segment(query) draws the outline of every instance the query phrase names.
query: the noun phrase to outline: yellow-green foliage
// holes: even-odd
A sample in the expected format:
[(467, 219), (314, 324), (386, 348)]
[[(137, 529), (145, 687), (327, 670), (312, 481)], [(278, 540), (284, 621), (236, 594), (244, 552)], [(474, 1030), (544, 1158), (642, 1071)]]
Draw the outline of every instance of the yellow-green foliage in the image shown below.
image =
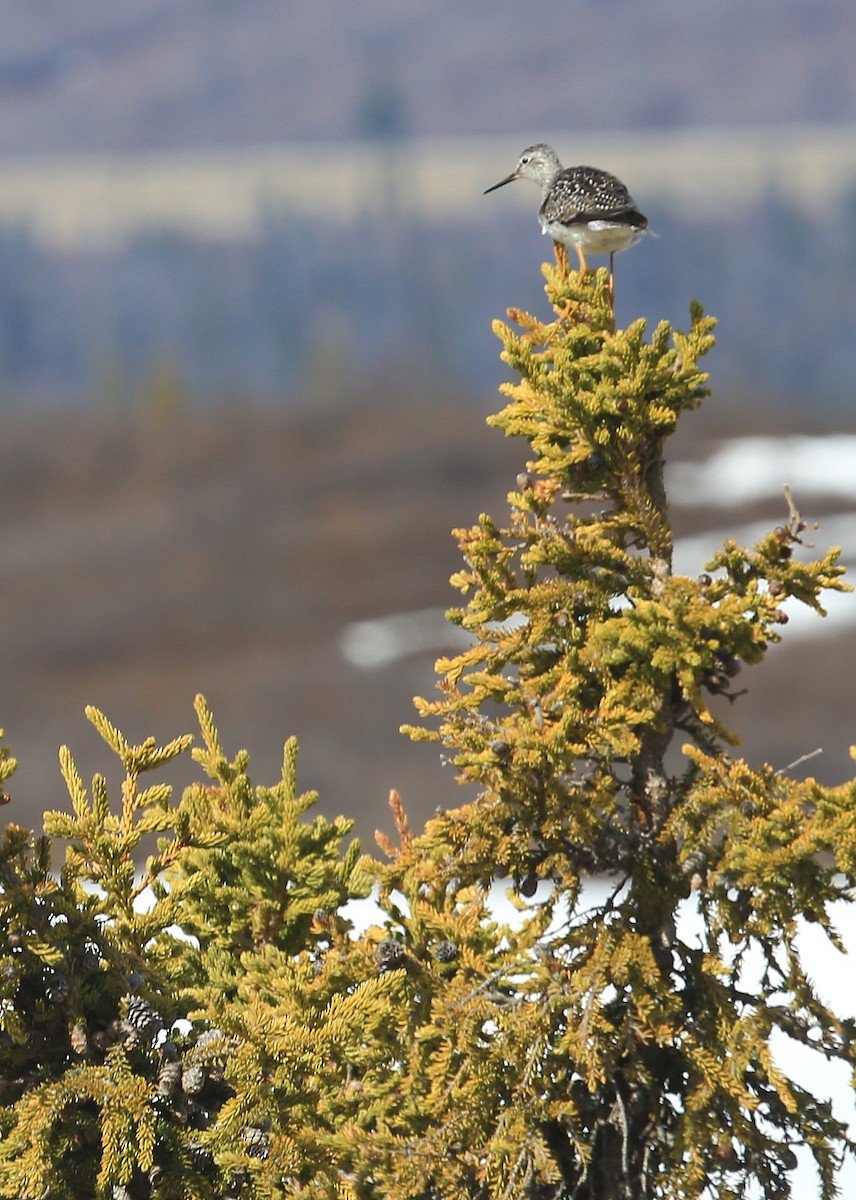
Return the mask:
[[(296, 789), (296, 742), (286, 742), (282, 779), (272, 788), (252, 787), (246, 752), (226, 760), (209, 710), (201, 696), (196, 703), (204, 745), (194, 753), (209, 776), (173, 803), (169, 784), (140, 787), (141, 774), (164, 766), (190, 746), (191, 738), (132, 746), (100, 711), (87, 713), (126, 771), (119, 798), (114, 804), (101, 774), (86, 788), (67, 748), (59, 752), (72, 810), (46, 813), (45, 830), (68, 843), (59, 879), (51, 876), (49, 840), (8, 825), (0, 850), (0, 1194), (12, 1197), (214, 1197), (232, 1186), (246, 1195), (270, 1196), (272, 1181), (303, 1162), (316, 1141), (309, 1136), (333, 1056), (361, 1058), (358, 1047), (389, 1015), (382, 993), (395, 991), (395, 979), (379, 981), (373, 968), (363, 986), (319, 987), (317, 961), (333, 929), (339, 946), (348, 945), (349, 923), (336, 911), (350, 899), (367, 895), (372, 881), (355, 843), (340, 853), (351, 821), (300, 820), (316, 798)], [(165, 835), (140, 869), (141, 838), (154, 832)]]
[[(379, 836), (386, 864), (370, 862), (348, 838), (351, 822), (309, 817), (315, 794), (298, 792), (295, 740), (286, 742), (281, 779), (269, 788), (251, 783), (247, 753), (227, 757), (206, 702), (196, 701), (202, 743), (192, 752), (205, 776), (175, 800), (167, 783), (140, 780), (188, 749), (190, 738), (132, 746), (97, 710), (88, 714), (126, 773), (116, 798), (98, 774), (86, 788), (67, 749), (59, 755), (71, 805), (46, 815), (44, 838), (9, 825), (0, 846), (0, 1196), (69, 1200), (257, 1200), (733, 1200), (750, 1195), (786, 1200), (795, 1151), (807, 1146), (818, 1167), (821, 1198), (832, 1200), (836, 1165), (851, 1143), (829, 1106), (783, 1075), (772, 1049), (782, 1035), (849, 1064), (856, 1028), (825, 1006), (804, 970), (796, 934), (808, 921), (838, 944), (830, 905), (849, 900), (856, 881), (856, 784), (829, 789), (732, 756), (735, 739), (707, 706), (778, 639), (788, 596), (820, 610), (822, 590), (842, 586), (835, 553), (804, 559), (801, 519), (792, 501), (781, 525), (751, 549), (724, 544), (698, 579), (674, 575), (663, 471), (663, 442), (707, 388), (697, 361), (712, 346), (711, 322), (694, 307), (689, 331), (615, 329), (603, 271), (590, 287), (545, 268), (557, 320), (545, 323), (518, 311), (496, 329), (518, 378), (493, 424), (530, 445), (503, 523), (486, 516), (459, 535), (465, 563), (453, 581), (466, 602), (449, 616), (472, 635), (471, 648), (439, 664), (439, 698), (417, 702), (426, 724), (410, 732), (441, 743), (473, 793), (415, 834), (394, 794), (397, 843)], [(378, 923), (356, 932), (344, 906), (374, 889)], [(520, 921), (501, 924), (490, 893), (505, 876)], [(54, 877), (49, 836), (66, 841), (65, 864)], [(582, 882), (593, 874), (610, 884), (596, 904)], [(2, 794), (15, 763), (0, 751)], [(687, 939), (681, 921), (690, 913), (699, 932)]]
[[(807, 562), (802, 555), (803, 522), (790, 497), (783, 523), (749, 550), (726, 542), (697, 579), (673, 574), (672, 535), (663, 478), (663, 446), (682, 411), (694, 408), (707, 392), (698, 359), (712, 347), (712, 322), (694, 305), (686, 335), (661, 323), (648, 339), (644, 321), (615, 330), (600, 274), (593, 292), (547, 268), (547, 293), (560, 317), (549, 324), (515, 310), (495, 325), (505, 360), (521, 378), (502, 387), (510, 402), (490, 422), (531, 447), (503, 525), (484, 515), (472, 529), (457, 531), (465, 564), (452, 580), (468, 602), (448, 615), (474, 636), (471, 648), (438, 664), (440, 697), (416, 703), (431, 725), (407, 728), (413, 737), (441, 742), (476, 799), (431, 821), (418, 845), (442, 879), (484, 887), (497, 871), (512, 876), (517, 894), (531, 895), (539, 878), (550, 893), (541, 910), (560, 913), (518, 984), (524, 1047), (539, 1047), (536, 1060), (509, 1051), (510, 1033), (499, 1040), (514, 1076), (532, 1078), (532, 1090), (514, 1116), (515, 1175), (490, 1141), (481, 1142), (478, 1175), (498, 1196), (514, 1190), (595, 1197), (736, 1197), (752, 1178), (765, 1197), (787, 1196), (794, 1147), (809, 1145), (820, 1170), (822, 1195), (831, 1195), (833, 1166), (848, 1139), (827, 1108), (778, 1073), (769, 1046), (774, 1029), (849, 1063), (852, 1027), (822, 1005), (805, 974), (794, 939), (801, 919), (820, 923), (834, 940), (828, 905), (851, 894), (856, 833), (856, 789), (830, 791), (728, 758), (734, 735), (709, 711), (708, 696), (732, 693), (732, 678), (780, 638), (783, 601), (791, 597), (822, 612), (820, 593), (841, 586), (837, 550)], [(581, 903), (580, 880), (592, 872), (611, 876), (614, 886), (608, 903), (588, 910)], [(480, 1113), (495, 1139), (519, 1102), (506, 1094)], [(703, 946), (683, 943), (676, 923), (688, 905), (703, 919)], [(749, 953), (760, 956), (761, 987), (746, 982)]]

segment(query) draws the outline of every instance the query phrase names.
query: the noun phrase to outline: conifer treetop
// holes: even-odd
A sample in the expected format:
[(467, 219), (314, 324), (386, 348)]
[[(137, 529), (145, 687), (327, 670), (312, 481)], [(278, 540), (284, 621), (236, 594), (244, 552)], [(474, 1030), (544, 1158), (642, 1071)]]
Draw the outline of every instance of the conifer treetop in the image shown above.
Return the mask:
[[(501, 387), (509, 402), (489, 423), (528, 442), (530, 452), (501, 523), (486, 515), (457, 534), (465, 562), (451, 581), (467, 600), (448, 617), (472, 635), (471, 647), (438, 663), (440, 699), (415, 701), (427, 725), (406, 727), (411, 736), (439, 742), (476, 798), (431, 820), (415, 847), (449, 883), (485, 889), (503, 873), (522, 904), (537, 891), (539, 919), (551, 915), (528, 975), (528, 1046), (540, 1045), (539, 1060), (517, 1059), (532, 1091), (498, 1103), (493, 1137), (520, 1103), (516, 1187), (527, 1195), (604, 1199), (739, 1197), (753, 1179), (765, 1197), (787, 1197), (795, 1147), (808, 1146), (816, 1159), (824, 1197), (833, 1195), (834, 1164), (850, 1143), (843, 1124), (777, 1068), (770, 1046), (774, 1030), (818, 1046), (824, 1055), (848, 1061), (851, 1029), (822, 1003), (806, 975), (793, 937), (802, 919), (818, 922), (835, 938), (827, 906), (850, 895), (856, 828), (853, 784), (831, 791), (731, 757), (736, 738), (711, 698), (737, 699), (734, 678), (780, 639), (789, 597), (822, 612), (822, 592), (843, 587), (837, 549), (806, 561), (803, 520), (789, 496), (786, 520), (750, 549), (725, 542), (696, 579), (673, 573), (671, 523), (664, 481), (664, 446), (680, 417), (708, 395), (699, 360), (713, 347), (712, 323), (694, 303), (686, 334), (660, 323), (648, 338), (644, 320), (616, 330), (602, 271), (591, 288), (547, 266), (546, 291), (558, 318), (547, 323), (516, 309), (495, 326), (504, 359), (520, 378)], [(590, 906), (581, 888), (591, 875), (611, 880), (607, 901)], [(680, 920), (689, 907), (702, 918), (702, 944), (683, 941)], [(760, 952), (762, 981), (747, 981), (743, 963)], [(494, 1195), (506, 1195), (511, 1184), (497, 1158)]]

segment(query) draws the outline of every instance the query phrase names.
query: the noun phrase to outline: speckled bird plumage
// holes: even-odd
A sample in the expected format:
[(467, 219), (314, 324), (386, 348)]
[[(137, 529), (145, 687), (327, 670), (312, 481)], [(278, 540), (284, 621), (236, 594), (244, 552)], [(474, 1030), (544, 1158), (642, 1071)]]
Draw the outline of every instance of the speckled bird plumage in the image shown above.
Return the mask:
[[(554, 149), (540, 142), (524, 150), (513, 173), (487, 190), (489, 192), (519, 178), (531, 179), (541, 187), (542, 199), (538, 214), (543, 233), (565, 246), (572, 245), (580, 252), (614, 254), (632, 246), (647, 233), (647, 218), (640, 212), (625, 185), (613, 175), (600, 169), (582, 165), (564, 169)], [(581, 269), (586, 269), (581, 256)]]

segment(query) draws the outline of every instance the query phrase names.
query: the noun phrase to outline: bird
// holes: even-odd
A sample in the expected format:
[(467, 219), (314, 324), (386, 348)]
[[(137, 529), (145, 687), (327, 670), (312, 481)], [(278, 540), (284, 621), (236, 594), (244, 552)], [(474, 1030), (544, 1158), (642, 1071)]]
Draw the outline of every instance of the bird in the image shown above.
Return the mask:
[(577, 249), (581, 277), (587, 270), (585, 254), (609, 254), (610, 294), (613, 286), (615, 254), (637, 243), (648, 231), (648, 221), (638, 208), (625, 185), (615, 176), (603, 170), (585, 165), (563, 168), (556, 152), (547, 144), (539, 143), (526, 148), (521, 154), (515, 169), (511, 174), (485, 190), (485, 195), (518, 179), (531, 179), (541, 187), (542, 197), (538, 215), (542, 233), (553, 238), (557, 259), (567, 275), (567, 245)]

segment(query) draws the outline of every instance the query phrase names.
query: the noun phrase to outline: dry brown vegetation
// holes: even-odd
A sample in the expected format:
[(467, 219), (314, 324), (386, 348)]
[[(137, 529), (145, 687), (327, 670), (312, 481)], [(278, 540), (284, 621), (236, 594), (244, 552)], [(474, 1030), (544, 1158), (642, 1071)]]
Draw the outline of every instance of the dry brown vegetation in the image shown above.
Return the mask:
[[(104, 768), (103, 748), (83, 717), (83, 704), (96, 703), (134, 739), (193, 728), (192, 697), (200, 690), (208, 695), (231, 749), (248, 746), (259, 782), (276, 776), (283, 739), (294, 732), (301, 741), (301, 782), (320, 789), (323, 812), (353, 815), (364, 838), (387, 820), (386, 797), (397, 786), (417, 823), (437, 805), (461, 799), (435, 748), (411, 745), (397, 729), (413, 716), (410, 699), (433, 689), (433, 659), (448, 648), (440, 646), (368, 671), (345, 661), (338, 640), (350, 622), (457, 602), (447, 580), (460, 561), (450, 529), (470, 523), (481, 511), (498, 512), (522, 462), (522, 448), (486, 428), (478, 406), (423, 397), (418, 404), (368, 403), (341, 413), (283, 415), (251, 409), (118, 419), (82, 413), (7, 416), (0, 448), (3, 693), (0, 718), (21, 765), (12, 782), (12, 820), (38, 825), (42, 810), (63, 803), (56, 748), (68, 741), (88, 771)], [(786, 638), (764, 665), (740, 676), (748, 691), (728, 720), (745, 733), (745, 754), (783, 766), (822, 745), (825, 753), (804, 768), (829, 783), (845, 777), (854, 731), (852, 697), (856, 638), (791, 639)], [(693, 455), (723, 422), (712, 409), (687, 420), (677, 452)], [(714, 525), (714, 516), (678, 512), (678, 533)], [(757, 513), (728, 516), (736, 524)]]

